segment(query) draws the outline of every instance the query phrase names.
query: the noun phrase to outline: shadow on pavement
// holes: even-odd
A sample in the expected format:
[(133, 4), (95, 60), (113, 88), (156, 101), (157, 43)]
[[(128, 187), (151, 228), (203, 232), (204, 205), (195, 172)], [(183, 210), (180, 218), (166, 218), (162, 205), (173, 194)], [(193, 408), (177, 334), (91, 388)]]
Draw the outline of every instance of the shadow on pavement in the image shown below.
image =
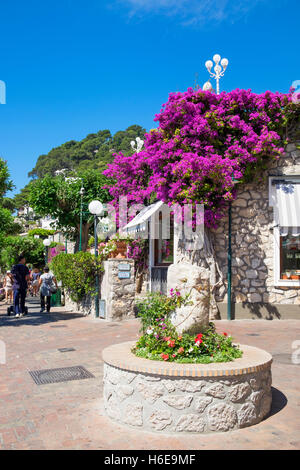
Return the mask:
[(78, 313), (53, 312), (47, 313), (48, 312), (40, 313), (40, 303), (39, 298), (26, 298), (26, 305), (28, 308), (28, 314), (20, 318), (16, 318), (14, 314), (10, 316), (7, 316), (6, 311), (6, 304), (1, 304), (2, 309), (4, 306), (5, 311), (0, 314), (0, 326), (12, 326), (17, 327), (25, 325), (37, 326), (48, 323), (55, 323), (59, 321), (69, 320), (77, 318), (81, 318), (85, 316)]
[(271, 387), (272, 391), (272, 401), (271, 410), (268, 416), (269, 417), (273, 416), (279, 412), (287, 405), (288, 401), (286, 396), (279, 390), (277, 388)]

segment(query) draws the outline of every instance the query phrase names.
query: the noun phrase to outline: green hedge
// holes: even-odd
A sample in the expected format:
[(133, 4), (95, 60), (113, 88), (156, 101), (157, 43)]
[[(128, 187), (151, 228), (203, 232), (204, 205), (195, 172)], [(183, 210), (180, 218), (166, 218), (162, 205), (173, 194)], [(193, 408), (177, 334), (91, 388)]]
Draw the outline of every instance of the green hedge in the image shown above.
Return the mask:
[(29, 230), (28, 235), (30, 236), (39, 235), (41, 239), (42, 238), (46, 238), (50, 235), (53, 235), (55, 232), (55, 230), (46, 229), (40, 228), (34, 228), (36, 229)]
[(23, 253), (26, 259), (26, 262), (35, 266), (39, 267), (43, 267), (45, 263), (44, 247), (41, 239), (34, 239), (33, 237), (25, 236), (27, 237), (15, 236), (7, 236), (1, 238), (0, 243), (0, 268), (4, 271), (11, 268), (13, 264), (17, 263), (19, 254)]
[(50, 265), (52, 271), (58, 281), (61, 281), (64, 287), (68, 292), (72, 300), (76, 302), (82, 300), (85, 296), (89, 294), (93, 295), (95, 291), (95, 277), (97, 273), (100, 274), (103, 270), (102, 262), (101, 259), (96, 259), (95, 256), (87, 252), (78, 252), (74, 254), (61, 253), (54, 257)]

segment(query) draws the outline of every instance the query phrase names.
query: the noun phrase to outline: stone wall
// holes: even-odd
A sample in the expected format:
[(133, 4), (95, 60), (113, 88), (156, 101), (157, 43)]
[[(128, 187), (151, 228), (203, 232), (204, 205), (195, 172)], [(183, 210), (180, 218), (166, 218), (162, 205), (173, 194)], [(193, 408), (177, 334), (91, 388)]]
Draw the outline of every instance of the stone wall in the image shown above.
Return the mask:
[[(273, 207), (269, 206), (269, 176), (290, 175), (300, 175), (300, 150), (297, 149), (296, 144), (292, 143), (287, 145), (285, 154), (276, 162), (270, 166), (261, 183), (254, 182), (239, 188), (237, 198), (232, 204), (232, 286), (233, 302), (242, 303), (241, 302), (271, 304), (300, 304), (300, 289), (293, 287), (274, 287), (274, 266)], [(227, 274), (228, 219), (228, 217), (223, 217), (218, 229), (214, 231), (214, 245), (219, 265), (226, 280)], [(227, 301), (226, 290), (226, 285), (217, 292), (217, 301)]]
[[(105, 319), (108, 321), (119, 321), (128, 318), (134, 318), (134, 312), (135, 290), (134, 267), (134, 261), (131, 259), (119, 259), (114, 258), (104, 261), (104, 272), (100, 278), (99, 287), (99, 291), (100, 299), (105, 301)], [(65, 306), (66, 310), (79, 312), (85, 315), (90, 315), (95, 317), (95, 297), (88, 295), (79, 302), (73, 302), (67, 292), (65, 295)], [(130, 266), (130, 278), (126, 279), (119, 279), (118, 274), (119, 270), (118, 268), (119, 264), (126, 264)]]
[(89, 315), (95, 317), (95, 298), (89, 295), (84, 297), (82, 301), (78, 302), (73, 301), (70, 297), (67, 291), (65, 291), (65, 310), (68, 311), (81, 313), (86, 316)]
[[(270, 205), (269, 196), (269, 176), (300, 176), (300, 141), (287, 144), (285, 154), (277, 161), (271, 163), (260, 181), (238, 187), (237, 199), (232, 203), (232, 293), (233, 311), (238, 312), (238, 317), (258, 317), (271, 319), (283, 316), (290, 318), (299, 318), (300, 312), (300, 288), (293, 286), (275, 286), (274, 275), (274, 241), (273, 228), (274, 224), (273, 209)], [(219, 318), (216, 314), (219, 308), (226, 316), (227, 290), (227, 258), (228, 236), (228, 217), (226, 212), (224, 218), (220, 221), (218, 229), (212, 231), (212, 241), (218, 265), (223, 275), (223, 281), (214, 291), (214, 295), (211, 299), (215, 298), (219, 307), (210, 309), (210, 319)], [(183, 242), (179, 241), (176, 253), (176, 264), (172, 266), (173, 270), (177, 268), (179, 276), (182, 264), (189, 263), (207, 269), (210, 274), (210, 285), (214, 286), (219, 278), (214, 266), (209, 264), (203, 256), (203, 250), (194, 251), (187, 251)], [(286, 305), (290, 305), (288, 312)]]
[[(104, 273), (101, 285), (101, 299), (106, 301), (106, 319), (109, 321), (116, 321), (132, 317), (134, 317), (135, 284), (134, 273), (134, 261), (131, 259), (120, 259), (112, 258), (104, 261)], [(120, 279), (118, 276), (118, 268), (119, 264), (128, 264), (130, 267), (130, 278), (126, 279)]]
[[(189, 371), (190, 364), (170, 364), (178, 369), (165, 370), (171, 365), (155, 361), (146, 360), (130, 355), (127, 343), (110, 347), (103, 351), (104, 367), (104, 405), (107, 415), (118, 422), (136, 428), (154, 432), (179, 433), (200, 433), (221, 432), (245, 427), (256, 424), (266, 417), (270, 410), (272, 401), (271, 386), (271, 356), (256, 348), (245, 347), (244, 358), (228, 363), (218, 364), (217, 377), (214, 368), (217, 364), (193, 364), (193, 372)], [(239, 364), (246, 364), (246, 371), (254, 371), (243, 374)], [(140, 372), (144, 368), (158, 371), (155, 373)], [(196, 375), (201, 370), (203, 375), (191, 377), (192, 374)], [(120, 367), (116, 367), (113, 363), (120, 363)], [(263, 360), (260, 365), (259, 354)], [(251, 357), (254, 351), (255, 357)]]

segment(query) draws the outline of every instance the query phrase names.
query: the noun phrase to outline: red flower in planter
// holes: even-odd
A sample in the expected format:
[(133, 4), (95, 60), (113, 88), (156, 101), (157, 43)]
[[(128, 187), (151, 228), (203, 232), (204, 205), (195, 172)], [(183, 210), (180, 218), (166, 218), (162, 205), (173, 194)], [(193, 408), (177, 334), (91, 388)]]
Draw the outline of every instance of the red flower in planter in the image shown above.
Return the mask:
[(204, 334), (198, 334), (195, 339), (195, 344), (198, 346), (204, 341), (201, 339), (203, 335)]
[(163, 354), (162, 352), (161, 356), (165, 362), (166, 361), (169, 359), (169, 355), (167, 354)]
[(184, 352), (184, 348), (182, 347), (181, 346), (178, 350), (178, 354), (180, 354)]
[(225, 336), (227, 336), (229, 335), (225, 332), (223, 332), (224, 337)]
[(169, 342), (168, 340), (168, 345), (173, 348), (174, 346), (175, 348), (175, 340), (170, 340)]

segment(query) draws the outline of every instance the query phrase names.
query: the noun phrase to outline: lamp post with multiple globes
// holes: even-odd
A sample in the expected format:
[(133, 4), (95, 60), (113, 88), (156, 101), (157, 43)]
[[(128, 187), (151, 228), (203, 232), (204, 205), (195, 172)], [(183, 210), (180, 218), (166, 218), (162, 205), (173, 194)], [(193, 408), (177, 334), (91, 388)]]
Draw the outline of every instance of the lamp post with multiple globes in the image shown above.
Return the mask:
[[(216, 92), (218, 96), (220, 92), (220, 88), (219, 84), (220, 78), (224, 76), (225, 71), (228, 65), (228, 59), (224, 58), (222, 60), (220, 54), (214, 54), (213, 59), (214, 63), (215, 61), (214, 72), (211, 71), (214, 64), (211, 60), (207, 60), (205, 63), (205, 67), (206, 67), (211, 78), (215, 78), (216, 82)], [(209, 81), (204, 84), (203, 89), (210, 90), (212, 90), (212, 86)]]
[[(230, 200), (228, 210), (228, 239), (227, 262), (227, 319), (230, 320), (232, 319), (232, 306), (231, 302), (232, 298), (231, 290), (232, 284), (232, 257), (231, 234), (232, 212), (232, 203)], [(218, 96), (220, 92), (220, 87), (219, 82), (221, 77), (223, 77), (229, 62), (226, 58), (221, 59), (221, 57), (218, 53), (213, 56), (213, 61), (216, 62), (212, 73), (213, 64), (212, 60), (208, 60), (205, 62), (205, 66), (212, 79), (213, 77), (216, 81), (216, 92)], [(203, 91), (214, 91), (209, 79), (203, 86)], [(236, 182), (233, 177), (234, 184)]]

